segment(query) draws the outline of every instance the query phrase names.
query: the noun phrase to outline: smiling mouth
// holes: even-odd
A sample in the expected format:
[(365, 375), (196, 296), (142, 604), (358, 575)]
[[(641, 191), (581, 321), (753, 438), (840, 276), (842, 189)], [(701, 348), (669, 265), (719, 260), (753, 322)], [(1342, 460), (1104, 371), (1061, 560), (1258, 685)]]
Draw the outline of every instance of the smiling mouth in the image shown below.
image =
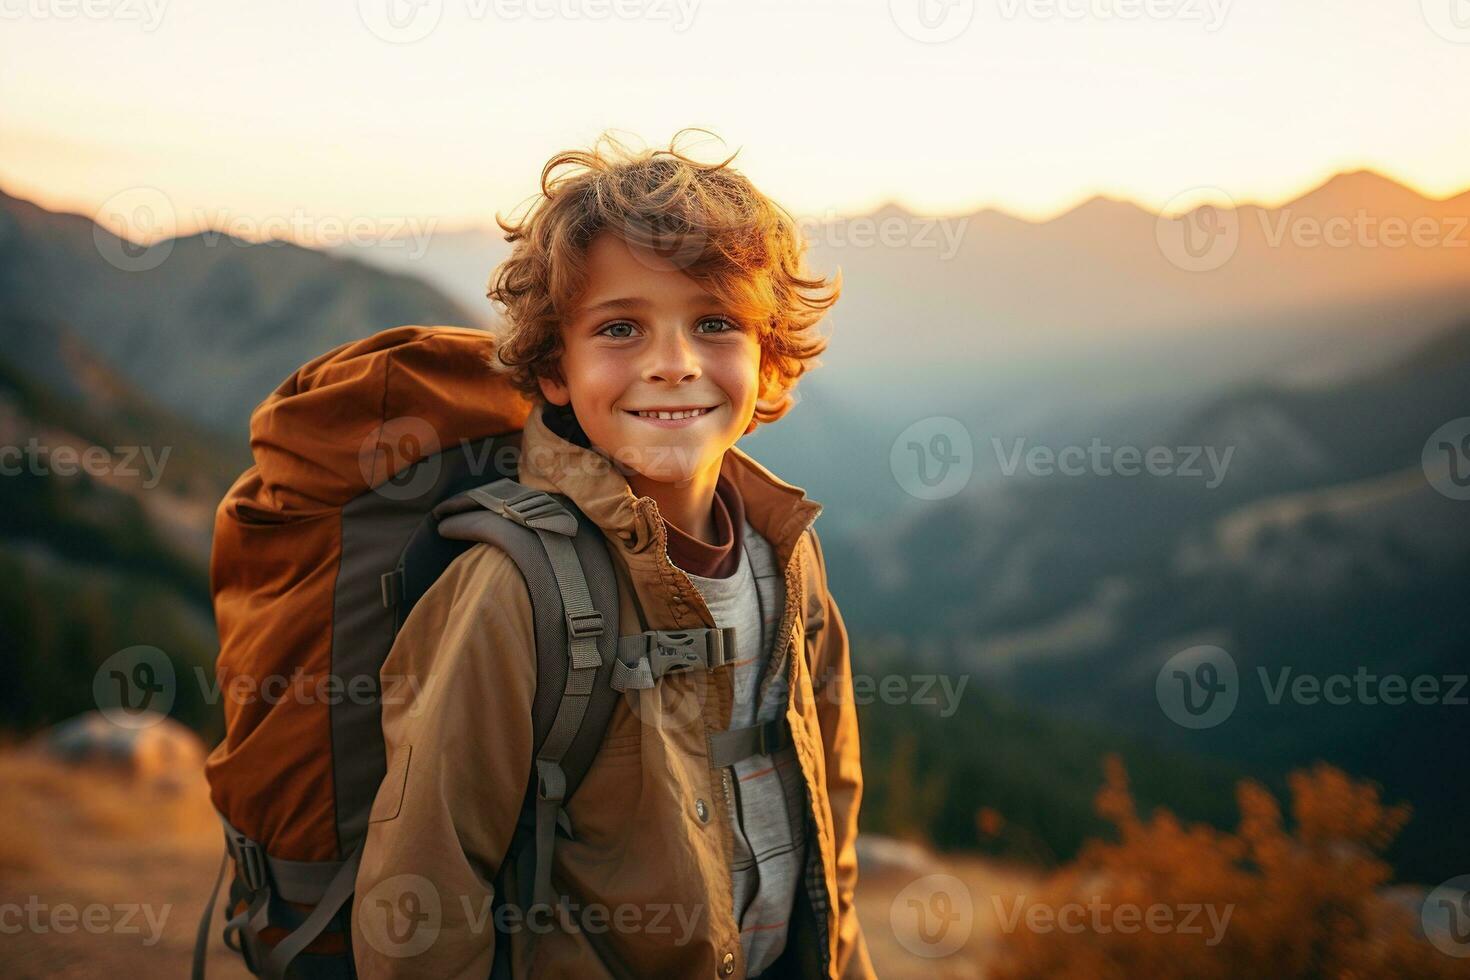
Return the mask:
[(673, 410), (625, 410), (628, 414), (641, 418), (667, 420), (680, 420), (700, 417), (714, 411), (718, 406), (710, 407), (688, 408)]

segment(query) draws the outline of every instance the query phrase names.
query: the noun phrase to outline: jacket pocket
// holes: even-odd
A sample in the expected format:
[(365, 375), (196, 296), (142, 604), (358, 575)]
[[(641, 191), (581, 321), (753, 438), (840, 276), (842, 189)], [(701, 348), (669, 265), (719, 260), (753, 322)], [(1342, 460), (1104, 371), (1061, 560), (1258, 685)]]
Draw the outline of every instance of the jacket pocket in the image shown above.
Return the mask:
[(396, 818), (400, 813), (405, 792), (412, 745), (405, 745), (396, 752), (377, 794), (369, 818), (369, 823), (388, 821)]

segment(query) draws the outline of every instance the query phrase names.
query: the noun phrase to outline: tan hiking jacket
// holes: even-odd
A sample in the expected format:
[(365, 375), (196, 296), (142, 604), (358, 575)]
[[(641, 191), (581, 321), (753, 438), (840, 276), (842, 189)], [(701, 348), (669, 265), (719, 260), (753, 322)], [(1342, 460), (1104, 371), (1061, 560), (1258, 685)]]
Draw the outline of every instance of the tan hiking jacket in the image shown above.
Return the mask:
[[(511, 558), (493, 545), (479, 544), (457, 559), (412, 610), (383, 666), (383, 723), (389, 771), (376, 797), (356, 885), (352, 949), (362, 977), (488, 977), (497, 938), (491, 912), (494, 880), (515, 828), (532, 768), (531, 708), (536, 682), (533, 617), (526, 586)], [(563, 902), (557, 924), (508, 918), (516, 977), (745, 977), (729, 867), (732, 850), (727, 771), (709, 766), (707, 735), (727, 729), (732, 700), (729, 667), (667, 674), (651, 689), (626, 691), (614, 711), (601, 749), (566, 809), (574, 838), (557, 840), (552, 876)], [(742, 495), (749, 523), (769, 541), (786, 579), (786, 603), (771, 661), (789, 670), (788, 718), (808, 797), (808, 874), (798, 894), (784, 957), (764, 976), (874, 977), (854, 906), (857, 824), (862, 782), (846, 630), (827, 585), (821, 547), (811, 525), (823, 507), (734, 447), (722, 464)], [(575, 445), (548, 429), (537, 405), (524, 429), (519, 479), (530, 487), (566, 495), (605, 532), (620, 583), (620, 633), (715, 626), (700, 594), (666, 554), (664, 526), (652, 497), (638, 497), (602, 454)]]

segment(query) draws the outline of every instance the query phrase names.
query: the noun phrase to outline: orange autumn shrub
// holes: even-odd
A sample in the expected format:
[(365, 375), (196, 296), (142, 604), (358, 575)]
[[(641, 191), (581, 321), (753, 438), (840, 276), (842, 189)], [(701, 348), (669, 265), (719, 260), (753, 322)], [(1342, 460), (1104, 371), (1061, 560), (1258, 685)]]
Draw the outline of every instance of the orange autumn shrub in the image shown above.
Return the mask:
[(1004, 980), (1039, 977), (1126, 978), (1267, 978), (1470, 977), (1470, 959), (1452, 958), (1428, 943), (1419, 931), (1417, 903), (1399, 903), (1384, 894), (1392, 869), (1380, 856), (1409, 817), (1407, 805), (1385, 806), (1376, 788), (1325, 764), (1290, 775), (1291, 817), (1289, 829), (1276, 799), (1260, 784), (1243, 780), (1236, 789), (1241, 818), (1234, 834), (1201, 825), (1186, 826), (1164, 808), (1145, 819), (1138, 815), (1121, 761), (1108, 758), (1105, 783), (1095, 798), (1096, 811), (1118, 829), (1118, 841), (1090, 841), (1075, 861), (1051, 874), (1033, 894), (995, 903), (1000, 927), (999, 949), (989, 975)]

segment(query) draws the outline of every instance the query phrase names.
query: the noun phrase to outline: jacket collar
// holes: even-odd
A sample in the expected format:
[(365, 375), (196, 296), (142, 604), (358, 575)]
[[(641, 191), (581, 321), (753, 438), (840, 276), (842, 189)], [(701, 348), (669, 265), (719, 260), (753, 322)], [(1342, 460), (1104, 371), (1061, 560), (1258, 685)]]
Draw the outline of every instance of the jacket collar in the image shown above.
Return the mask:
[[(622, 548), (630, 567), (657, 567), (663, 578), (673, 568), (664, 549), (665, 530), (655, 514), (653, 498), (637, 496), (609, 457), (596, 448), (586, 448), (553, 431), (545, 416), (551, 405), (538, 398), (522, 434), (519, 481), (529, 487), (565, 495)], [(824, 505), (807, 497), (803, 489), (785, 482), (736, 446), (727, 450), (720, 468), (741, 493), (747, 521), (771, 544), (781, 568), (786, 568), (801, 536), (822, 511)]]

